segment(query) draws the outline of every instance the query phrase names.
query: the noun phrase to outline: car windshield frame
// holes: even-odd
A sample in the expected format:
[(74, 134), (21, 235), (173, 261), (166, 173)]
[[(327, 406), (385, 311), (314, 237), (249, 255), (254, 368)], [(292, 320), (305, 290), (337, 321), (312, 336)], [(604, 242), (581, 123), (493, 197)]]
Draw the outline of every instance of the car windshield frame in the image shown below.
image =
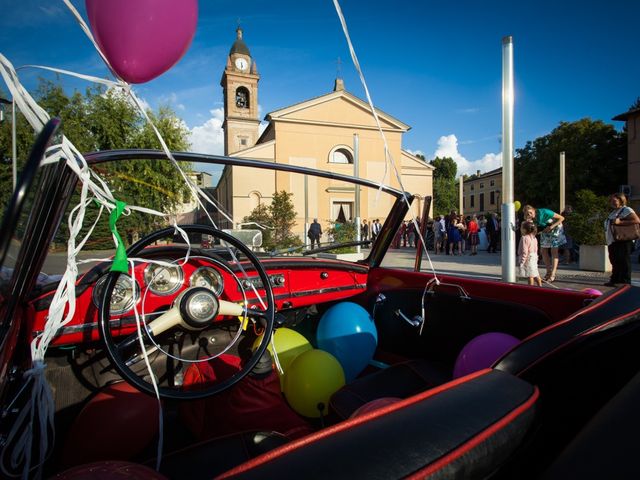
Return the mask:
[[(382, 192), (391, 195), (395, 200), (390, 209), (376, 241), (372, 245), (368, 257), (358, 262), (373, 268), (381, 265), (385, 255), (392, 242), (395, 232), (408, 213), (414, 198), (413, 194), (395, 188), (385, 184), (360, 177), (356, 177), (327, 171), (293, 165), (269, 162), (263, 160), (188, 152), (171, 152), (176, 162), (184, 162), (237, 167), (246, 167), (312, 176), (350, 183)], [(130, 160), (157, 160), (170, 161), (164, 151), (148, 149), (122, 149), (94, 152), (83, 155), (88, 165), (93, 166), (109, 162), (116, 162)]]

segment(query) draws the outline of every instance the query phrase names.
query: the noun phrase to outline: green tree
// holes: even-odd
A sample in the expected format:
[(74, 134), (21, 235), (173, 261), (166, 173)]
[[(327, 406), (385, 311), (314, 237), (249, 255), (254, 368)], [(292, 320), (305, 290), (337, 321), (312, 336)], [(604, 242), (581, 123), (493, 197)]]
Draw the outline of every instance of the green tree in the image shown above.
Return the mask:
[(455, 180), (447, 178), (434, 178), (433, 182), (434, 202), (434, 213), (437, 215), (444, 215), (449, 214), (452, 209), (457, 209), (458, 198), (455, 184)]
[[(148, 123), (125, 95), (114, 90), (108, 90), (101, 86), (88, 88), (84, 94), (75, 91), (69, 97), (60, 84), (41, 80), (33, 98), (52, 116), (59, 116), (62, 120), (62, 132), (83, 152), (127, 148), (160, 148), (160, 144)], [(169, 161), (131, 161), (99, 165), (94, 168), (107, 182), (117, 198), (131, 204), (143, 206), (170, 214), (184, 199), (188, 191), (183, 180)], [(148, 112), (171, 150), (185, 150), (189, 148), (188, 131), (183, 123), (169, 107), (161, 107), (157, 113)], [(118, 222), (122, 231), (145, 232), (164, 223), (161, 219), (148, 215), (134, 213)], [(23, 116), (19, 114), (17, 120), (17, 140), (19, 167), (25, 159), (35, 136)], [(107, 226), (108, 219), (106, 215), (99, 222), (89, 247), (113, 246)], [(11, 166), (4, 163), (0, 167), (0, 192), (3, 209), (11, 191)], [(11, 150), (11, 122), (4, 122), (0, 127), (0, 151), (6, 158)], [(84, 225), (91, 225), (96, 218), (97, 208), (91, 206)], [(190, 170), (190, 164), (182, 164), (185, 170)], [(73, 206), (78, 199), (72, 199)]]
[[(356, 222), (348, 221), (346, 222), (334, 222), (328, 232), (333, 238), (333, 243), (339, 243), (352, 242), (356, 241)], [(356, 247), (341, 247), (334, 250), (331, 252), (338, 253), (352, 253), (356, 252)]]
[(443, 214), (447, 214), (453, 209), (457, 208), (457, 193), (455, 185), (455, 179), (457, 171), (457, 165), (453, 159), (449, 157), (437, 157), (429, 163), (435, 167), (433, 179), (434, 211), (435, 215)]
[(599, 196), (589, 190), (582, 189), (576, 192), (573, 206), (574, 210), (568, 219), (571, 235), (575, 242), (580, 245), (601, 245), (605, 244), (604, 222), (609, 212), (608, 202), (606, 196)]
[(244, 217), (243, 222), (255, 222), (272, 228), (270, 231), (263, 232), (263, 245), (264, 249), (269, 251), (289, 248), (299, 246), (303, 244), (299, 237), (291, 232), (296, 223), (295, 219), (297, 214), (291, 201), (292, 193), (288, 193), (284, 190), (279, 192), (274, 193), (271, 204), (268, 207), (264, 205), (258, 205), (249, 215)]
[(437, 157), (432, 160), (428, 163), (435, 167), (434, 174), (434, 178), (446, 178), (454, 180), (456, 176), (457, 172), (457, 165), (454, 160), (450, 157)]
[(303, 243), (297, 236), (292, 233), (292, 230), (295, 225), (295, 219), (297, 214), (290, 198), (294, 195), (283, 190), (274, 194), (269, 210), (272, 221), (274, 243), (278, 249), (298, 246)]
[(516, 198), (522, 202), (557, 210), (559, 198), (559, 155), (561, 151), (566, 152), (566, 181), (567, 203), (575, 203), (574, 193), (581, 189), (591, 190), (597, 195), (605, 195), (617, 189), (618, 185), (626, 183), (627, 156), (626, 133), (616, 131), (614, 127), (601, 121), (587, 118), (572, 122), (562, 122), (549, 134), (528, 142), (525, 147), (516, 151), (514, 175)]

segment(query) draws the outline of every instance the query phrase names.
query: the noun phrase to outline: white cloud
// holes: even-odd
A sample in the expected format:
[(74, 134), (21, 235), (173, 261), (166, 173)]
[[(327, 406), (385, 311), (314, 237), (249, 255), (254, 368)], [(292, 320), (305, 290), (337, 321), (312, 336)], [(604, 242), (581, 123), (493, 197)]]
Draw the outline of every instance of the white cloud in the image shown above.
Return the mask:
[(174, 108), (174, 109), (183, 111), (186, 109), (185, 105), (178, 101), (178, 95), (175, 91), (167, 95), (161, 95), (158, 99), (158, 104), (166, 104)]
[[(224, 155), (224, 131), (222, 127), (224, 119), (224, 111), (222, 107), (210, 110), (211, 117), (202, 124), (194, 127), (190, 131), (191, 152), (203, 153), (217, 155)], [(269, 123), (262, 121), (259, 125), (259, 135), (263, 133)], [(197, 113), (196, 117), (203, 117)]]
[(217, 108), (209, 111), (212, 117), (205, 121), (202, 125), (192, 128), (190, 138), (192, 152), (218, 155), (224, 154), (224, 132), (222, 128), (224, 117), (223, 108)]
[(480, 109), (476, 107), (472, 107), (470, 108), (457, 109), (455, 113), (468, 114), (478, 113)]
[(501, 153), (488, 153), (479, 159), (471, 161), (467, 160), (458, 150), (458, 140), (454, 134), (439, 137), (437, 148), (432, 157), (450, 157), (457, 163), (457, 175), (466, 175), (476, 174), (478, 169), (482, 173), (499, 168), (502, 164), (502, 158)]

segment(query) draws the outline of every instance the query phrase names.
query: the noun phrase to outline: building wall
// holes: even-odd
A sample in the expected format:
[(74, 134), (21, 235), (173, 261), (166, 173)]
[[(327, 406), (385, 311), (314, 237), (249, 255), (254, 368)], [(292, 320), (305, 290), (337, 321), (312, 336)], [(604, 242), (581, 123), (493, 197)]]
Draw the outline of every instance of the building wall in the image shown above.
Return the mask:
[(640, 208), (640, 112), (630, 116), (627, 120), (628, 146), (628, 183), (631, 187), (632, 194), (631, 198), (634, 208)]
[[(353, 153), (354, 134), (359, 134), (359, 176), (369, 179), (383, 181), (384, 171), (384, 145), (377, 131), (361, 128), (281, 122), (275, 122), (277, 144), (276, 153), (276, 162), (305, 166), (347, 175), (354, 175), (354, 166), (350, 164), (337, 164), (329, 161), (330, 154), (334, 148), (340, 146)], [(309, 185), (308, 206), (310, 219), (317, 218), (325, 230), (330, 226), (330, 221), (336, 219), (336, 211), (332, 206), (338, 202), (355, 203), (355, 193), (352, 185), (331, 179), (316, 179)], [(360, 217), (368, 219), (377, 218), (383, 221), (392, 203), (392, 198), (387, 194), (380, 195), (376, 203), (376, 194), (368, 189), (361, 189), (360, 206)], [(298, 215), (296, 219), (298, 232), (304, 234), (304, 194), (297, 175), (279, 172), (276, 176), (276, 189), (296, 192), (294, 205)], [(389, 132), (386, 138), (393, 157), (397, 163), (401, 157), (400, 148), (401, 132)], [(395, 187), (399, 186), (389, 171), (385, 182)], [(340, 112), (334, 113), (346, 119), (348, 111), (343, 117)], [(354, 211), (350, 216), (356, 216)]]
[[(352, 122), (370, 120), (362, 116), (360, 109), (347, 102), (334, 102), (333, 107), (321, 110), (333, 116), (319, 115), (325, 125), (306, 112), (293, 119), (272, 120), (273, 139), (272, 148), (260, 148), (262, 144), (234, 155), (249, 158), (260, 158), (271, 161), (329, 171), (350, 176), (354, 174), (354, 165), (330, 162), (331, 153), (338, 147), (354, 154), (354, 133), (359, 135), (359, 176), (400, 188), (394, 173), (389, 167), (385, 176), (384, 144), (377, 130), (368, 126), (353, 126)], [(242, 168), (234, 167), (234, 188), (233, 203), (234, 221), (239, 222), (255, 207), (249, 193), (259, 194), (265, 201), (270, 201), (274, 192), (283, 190), (294, 193), (294, 207), (297, 213), (295, 232), (303, 238), (305, 234), (305, 186), (301, 175), (279, 172), (264, 171), (247, 173)], [(307, 221), (317, 218), (325, 231), (331, 226), (331, 221), (336, 219), (336, 205), (341, 202), (355, 207), (355, 193), (353, 185), (336, 180), (308, 177), (306, 201), (308, 214)], [(391, 154), (401, 173), (405, 190), (423, 197), (432, 194), (432, 168), (409, 154), (401, 152), (402, 130), (389, 128), (386, 135)], [(377, 218), (384, 221), (394, 199), (387, 194), (381, 194), (377, 199), (375, 190), (362, 187), (360, 199), (360, 218), (369, 220)], [(408, 217), (421, 215), (422, 200), (416, 200)], [(336, 124), (335, 119), (343, 120), (347, 125)], [(353, 208), (349, 217), (356, 217)]]
[[(465, 216), (473, 214), (484, 214), (488, 212), (498, 212), (500, 207), (502, 184), (502, 171), (500, 168), (498, 171), (490, 172), (467, 181), (463, 182), (463, 211)], [(484, 195), (484, 205), (481, 205), (481, 195)]]

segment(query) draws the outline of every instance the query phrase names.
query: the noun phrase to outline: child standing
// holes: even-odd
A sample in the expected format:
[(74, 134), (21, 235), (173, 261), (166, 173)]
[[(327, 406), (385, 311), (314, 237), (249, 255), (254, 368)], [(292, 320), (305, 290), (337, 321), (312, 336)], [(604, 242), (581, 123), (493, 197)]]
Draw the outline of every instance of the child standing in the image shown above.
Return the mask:
[(538, 242), (536, 238), (537, 229), (534, 223), (530, 221), (524, 221), (521, 226), (521, 236), (518, 248), (518, 258), (519, 276), (528, 278), (528, 285), (534, 285), (534, 281), (538, 286), (542, 286), (542, 280), (539, 274), (537, 265), (538, 261)]

